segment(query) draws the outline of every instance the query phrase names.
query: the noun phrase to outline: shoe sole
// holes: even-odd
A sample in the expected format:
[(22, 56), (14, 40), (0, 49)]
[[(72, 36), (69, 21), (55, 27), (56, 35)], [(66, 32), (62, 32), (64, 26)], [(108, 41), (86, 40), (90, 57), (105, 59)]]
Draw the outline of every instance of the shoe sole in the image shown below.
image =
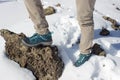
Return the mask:
[(52, 42), (41, 42), (37, 44), (29, 44), (24, 41), (23, 39), (22, 42), (22, 43), (27, 46), (29, 47), (33, 47), (41, 45), (47, 46), (52, 45)]

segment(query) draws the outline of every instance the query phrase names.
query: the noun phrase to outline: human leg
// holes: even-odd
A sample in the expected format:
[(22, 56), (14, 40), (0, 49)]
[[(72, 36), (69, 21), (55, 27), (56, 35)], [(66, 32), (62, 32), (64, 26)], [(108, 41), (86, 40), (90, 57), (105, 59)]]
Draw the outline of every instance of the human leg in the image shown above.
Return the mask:
[(45, 46), (47, 44), (44, 43), (48, 42), (49, 43), (50, 42), (51, 44), (52, 40), (51, 34), (48, 28), (49, 26), (45, 17), (44, 12), (41, 1), (39, 0), (24, 0), (26, 8), (27, 8), (29, 15), (34, 24), (34, 29), (35, 27), (36, 33), (34, 33), (38, 35), (33, 35), (32, 37), (28, 37), (25, 39), (23, 39), (23, 43), (24, 43), (28, 46), (35, 46), (41, 44), (43, 44), (43, 42)]
[[(84, 63), (85, 62), (89, 59), (91, 54), (90, 53), (90, 49), (92, 46), (93, 37), (94, 33), (93, 34), (94, 30), (94, 27), (93, 14), (95, 2), (97, 0), (76, 0), (77, 10), (77, 18), (81, 29), (81, 33), (80, 48), (80, 52), (79, 59), (75, 62), (75, 66), (77, 66), (77, 67)], [(83, 56), (82, 58), (80, 57)]]

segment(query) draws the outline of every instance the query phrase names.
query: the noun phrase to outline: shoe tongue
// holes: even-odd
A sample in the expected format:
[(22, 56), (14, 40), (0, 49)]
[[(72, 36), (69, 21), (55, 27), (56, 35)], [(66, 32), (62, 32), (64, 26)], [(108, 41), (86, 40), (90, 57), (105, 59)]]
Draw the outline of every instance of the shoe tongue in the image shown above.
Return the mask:
[(32, 38), (38, 35), (38, 33), (34, 33), (30, 38)]
[(90, 56), (92, 54), (81, 54), (79, 55), (86, 56)]

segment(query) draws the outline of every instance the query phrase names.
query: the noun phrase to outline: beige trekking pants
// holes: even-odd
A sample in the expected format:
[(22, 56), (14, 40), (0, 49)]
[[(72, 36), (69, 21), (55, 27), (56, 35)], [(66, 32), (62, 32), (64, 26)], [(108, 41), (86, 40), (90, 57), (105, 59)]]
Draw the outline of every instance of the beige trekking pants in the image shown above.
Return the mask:
[(29, 15), (34, 24), (35, 29), (37, 33), (41, 34), (45, 34), (49, 32), (48, 28), (48, 24), (45, 17), (42, 5), (41, 0), (24, 0), (26, 7), (29, 13)]
[(81, 34), (80, 47), (80, 51), (82, 54), (86, 54), (90, 53), (90, 48), (92, 47), (92, 43), (94, 34), (94, 27), (93, 14), (95, 2), (97, 0), (76, 0), (77, 10), (77, 17), (81, 30)]

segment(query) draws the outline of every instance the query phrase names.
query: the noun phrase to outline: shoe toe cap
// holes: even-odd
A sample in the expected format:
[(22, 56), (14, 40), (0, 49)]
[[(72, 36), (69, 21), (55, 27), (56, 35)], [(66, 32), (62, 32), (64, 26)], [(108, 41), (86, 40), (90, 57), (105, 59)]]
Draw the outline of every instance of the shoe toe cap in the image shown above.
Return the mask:
[(29, 43), (30, 42), (28, 38), (27, 37), (22, 40), (26, 43)]

